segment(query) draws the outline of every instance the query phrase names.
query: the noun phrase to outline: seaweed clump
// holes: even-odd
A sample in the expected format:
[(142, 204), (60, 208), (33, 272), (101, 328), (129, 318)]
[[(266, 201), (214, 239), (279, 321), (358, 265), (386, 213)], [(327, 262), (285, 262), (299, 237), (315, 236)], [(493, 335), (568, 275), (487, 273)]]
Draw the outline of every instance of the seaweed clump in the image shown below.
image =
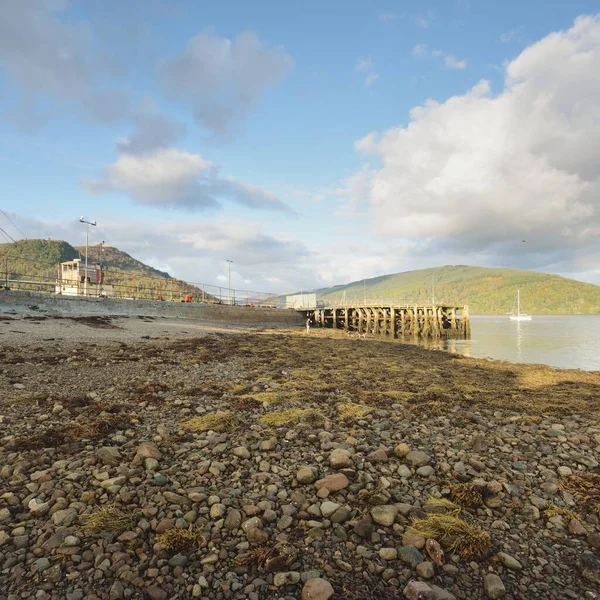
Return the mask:
[(476, 508), (482, 505), (487, 497), (489, 497), (490, 493), (485, 487), (471, 483), (450, 484), (450, 496), (455, 503), (467, 508)]
[(84, 517), (83, 524), (83, 530), (88, 533), (96, 533), (104, 531), (115, 532), (131, 529), (135, 524), (138, 516), (132, 512), (126, 511), (114, 504), (104, 506)]
[(324, 416), (318, 409), (294, 409), (283, 411), (277, 411), (266, 414), (260, 418), (260, 423), (267, 426), (272, 426), (279, 427), (296, 425), (302, 422), (314, 426), (319, 426), (323, 424), (325, 420)]
[(491, 539), (490, 534), (479, 527), (468, 523), (460, 518), (461, 509), (449, 501), (441, 502), (436, 499), (429, 499), (427, 503), (445, 508), (445, 512), (428, 514), (427, 517), (414, 519), (409, 530), (414, 534), (429, 539), (435, 539), (445, 549), (457, 554), (466, 560), (476, 560), (485, 557), (491, 549)]
[(212, 413), (192, 418), (180, 424), (185, 428), (195, 432), (212, 431), (231, 431), (239, 427), (241, 423), (237, 417), (231, 412), (222, 412), (218, 413)]
[(202, 545), (205, 540), (200, 531), (191, 526), (187, 529), (181, 528), (171, 528), (156, 536), (156, 542), (164, 546), (169, 552), (176, 553), (181, 553), (188, 552)]

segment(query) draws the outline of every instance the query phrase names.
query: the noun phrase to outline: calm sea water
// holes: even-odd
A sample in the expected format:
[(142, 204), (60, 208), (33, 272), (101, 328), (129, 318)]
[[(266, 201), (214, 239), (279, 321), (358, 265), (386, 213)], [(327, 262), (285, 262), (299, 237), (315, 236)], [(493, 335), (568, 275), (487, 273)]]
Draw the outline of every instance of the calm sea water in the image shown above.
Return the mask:
[(562, 368), (589, 370), (600, 370), (600, 315), (580, 316), (533, 316), (530, 322), (511, 322), (508, 316), (471, 316), (471, 340), (446, 340), (428, 345), (464, 355), (479, 358), (489, 358), (521, 363), (540, 363)]

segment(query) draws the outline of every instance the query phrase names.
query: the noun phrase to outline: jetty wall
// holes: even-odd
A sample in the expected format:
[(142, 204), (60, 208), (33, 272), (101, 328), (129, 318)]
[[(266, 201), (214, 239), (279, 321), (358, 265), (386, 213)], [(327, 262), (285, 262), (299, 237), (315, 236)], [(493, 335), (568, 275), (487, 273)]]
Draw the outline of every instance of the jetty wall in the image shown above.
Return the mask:
[(188, 319), (244, 325), (283, 327), (303, 326), (304, 318), (294, 310), (273, 308), (263, 308), (247, 306), (232, 306), (197, 302), (183, 303), (146, 300), (131, 300), (107, 298), (65, 296), (32, 292), (1, 290), (0, 295), (0, 311), (34, 312), (65, 314), (76, 316), (93, 315), (116, 316), (147, 316)]

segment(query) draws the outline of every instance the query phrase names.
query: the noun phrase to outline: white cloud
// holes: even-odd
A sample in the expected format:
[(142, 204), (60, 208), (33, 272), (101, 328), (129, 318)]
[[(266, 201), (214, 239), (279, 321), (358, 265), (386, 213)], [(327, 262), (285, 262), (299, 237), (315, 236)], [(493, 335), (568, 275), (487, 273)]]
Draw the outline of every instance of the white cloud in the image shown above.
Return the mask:
[(359, 72), (367, 72), (373, 69), (373, 65), (371, 57), (364, 58), (360, 57), (357, 62), (355, 66), (355, 70)]
[[(600, 257), (600, 80), (595, 76), (600, 70), (600, 17), (579, 17), (568, 31), (553, 33), (526, 49), (505, 67), (505, 88), (495, 96), (485, 80), (467, 92), (440, 103), (433, 100), (411, 110), (409, 124), (387, 130), (380, 137), (370, 134), (355, 144), (358, 150), (375, 154), (382, 165), (372, 176), (367, 203), (377, 232), (382, 236), (420, 242), (427, 252), (483, 253), (489, 262), (501, 260), (508, 264), (518, 256), (521, 264), (539, 268), (566, 260), (571, 263), (579, 251)], [(527, 248), (514, 242), (527, 238)]]
[(460, 60), (453, 56), (438, 49), (434, 49), (430, 50), (426, 44), (416, 44), (411, 51), (411, 55), (418, 59), (424, 59), (429, 57), (442, 58), (445, 66), (450, 69), (465, 69), (468, 63), (464, 60)]
[(427, 56), (428, 52), (428, 50), (427, 45), (423, 44), (416, 44), (413, 48), (410, 54), (416, 57), (423, 58)]
[(508, 43), (514, 39), (523, 29), (523, 27), (519, 26), (501, 34), (499, 40), (504, 43)]
[(430, 23), (436, 17), (434, 9), (429, 9), (422, 13), (414, 15), (413, 19), (416, 25), (423, 29), (427, 29), (429, 27)]
[(221, 135), (229, 132), (232, 126), (239, 122), (258, 101), (261, 95), (270, 87), (283, 78), (294, 62), (281, 47), (270, 46), (260, 40), (253, 31), (245, 31), (232, 40), (215, 36), (208, 33), (200, 33), (191, 39), (183, 53), (162, 64), (160, 68), (160, 78), (166, 94), (186, 104), (191, 104), (197, 121), (209, 131)]
[(130, 196), (136, 203), (161, 208), (179, 208), (193, 211), (219, 208), (223, 200), (234, 202), (250, 208), (290, 212), (289, 207), (279, 200), (276, 195), (255, 185), (237, 180), (230, 176), (221, 176), (217, 167), (198, 154), (187, 152), (172, 148), (160, 148), (140, 154), (122, 153), (114, 163), (106, 167), (100, 178), (95, 180), (84, 180), (83, 184), (90, 192), (99, 193), (111, 191), (123, 192)]
[(365, 79), (364, 84), (366, 87), (370, 87), (379, 77), (379, 74), (375, 73), (370, 73)]
[(444, 62), (447, 68), (452, 69), (457, 69), (464, 70), (467, 66), (467, 62), (464, 60), (457, 60), (454, 56), (450, 55), (446, 55), (444, 58)]
[[(38, 122), (38, 127), (57, 107), (53, 103), (60, 103), (79, 108), (87, 115), (101, 122), (111, 122), (128, 115), (128, 95), (123, 89), (106, 89), (106, 84), (114, 74), (111, 65), (100, 52), (94, 52), (92, 30), (87, 23), (74, 20), (66, 21), (60, 19), (68, 3), (58, 0), (28, 0), (3, 3), (0, 24), (0, 67), (18, 86), (21, 96), (18, 106), (6, 112), (6, 116), (18, 125), (25, 124), (31, 129), (31, 117)], [(44, 113), (36, 109), (35, 100), (43, 99)]]
[(365, 75), (364, 83), (365, 87), (369, 87), (379, 78), (379, 74), (375, 72), (373, 63), (371, 57), (363, 58), (365, 57), (360, 57), (355, 65), (355, 71), (362, 73)]

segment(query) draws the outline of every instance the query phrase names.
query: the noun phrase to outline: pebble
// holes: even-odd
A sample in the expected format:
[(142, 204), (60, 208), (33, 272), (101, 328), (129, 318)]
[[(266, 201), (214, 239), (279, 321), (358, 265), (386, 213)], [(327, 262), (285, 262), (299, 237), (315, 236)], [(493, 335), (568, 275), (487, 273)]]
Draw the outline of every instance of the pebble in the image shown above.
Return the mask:
[(491, 573), (485, 574), (484, 583), (484, 590), (488, 598), (492, 600), (500, 600), (506, 597), (506, 590), (504, 584), (501, 579), (498, 575)]
[(303, 587), (301, 595), (301, 600), (327, 600), (334, 595), (334, 590), (331, 584), (327, 580), (320, 578), (315, 578), (307, 580)]
[(496, 556), (505, 567), (512, 570), (520, 570), (523, 568), (521, 563), (516, 559), (508, 554), (503, 552), (499, 552)]
[(406, 462), (413, 467), (419, 467), (427, 465), (431, 460), (430, 455), (422, 451), (413, 450), (408, 453), (405, 457)]
[(310, 484), (314, 482), (316, 478), (315, 472), (313, 468), (308, 466), (304, 466), (297, 470), (296, 477), (297, 481), (303, 484)]
[(349, 467), (353, 467), (352, 457), (349, 451), (342, 448), (335, 448), (331, 453), (329, 459), (330, 464), (332, 468), (340, 469)]
[(397, 507), (393, 505), (381, 505), (372, 507), (370, 513), (372, 518), (376, 523), (380, 525), (389, 527), (393, 524), (397, 515), (398, 511)]
[(403, 546), (398, 549), (398, 559), (405, 564), (411, 567), (415, 567), (419, 564), (424, 562), (424, 556), (418, 549), (413, 546), (407, 545), (408, 546)]

